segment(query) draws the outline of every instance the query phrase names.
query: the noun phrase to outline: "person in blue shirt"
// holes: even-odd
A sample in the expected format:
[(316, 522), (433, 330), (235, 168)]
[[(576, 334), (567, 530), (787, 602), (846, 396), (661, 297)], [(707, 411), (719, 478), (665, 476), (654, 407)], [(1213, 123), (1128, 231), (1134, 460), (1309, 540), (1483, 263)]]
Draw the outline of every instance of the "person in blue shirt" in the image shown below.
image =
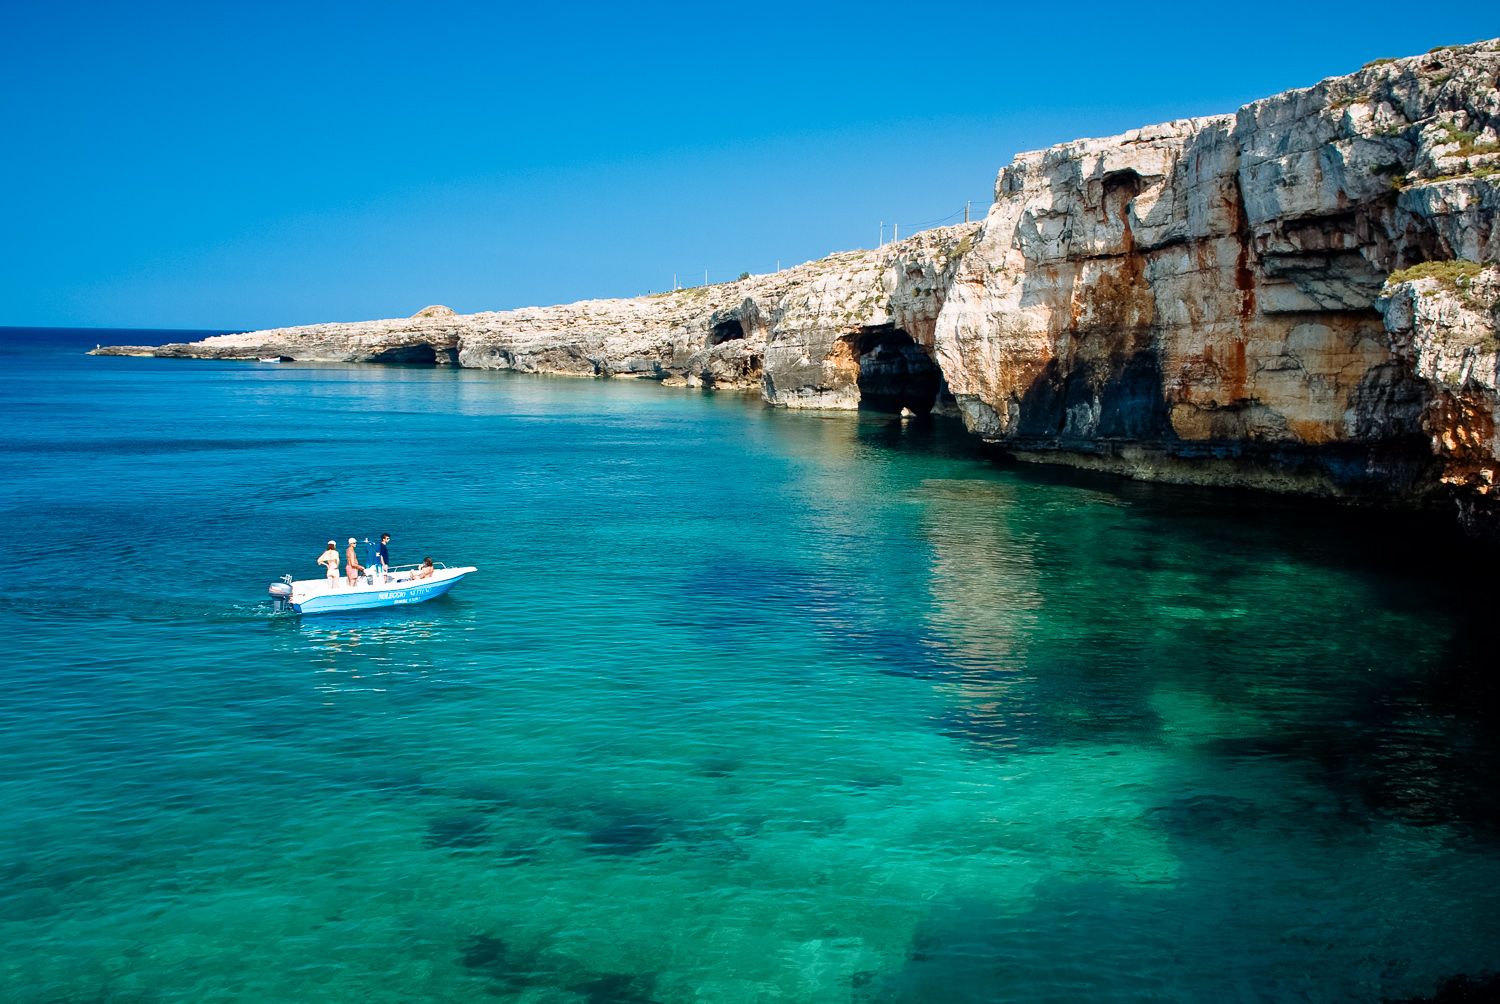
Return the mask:
[(390, 564), (388, 550), (388, 544), (391, 539), (390, 534), (386, 533), (381, 535), (380, 543), (376, 549), (376, 555), (383, 574), (388, 571)]

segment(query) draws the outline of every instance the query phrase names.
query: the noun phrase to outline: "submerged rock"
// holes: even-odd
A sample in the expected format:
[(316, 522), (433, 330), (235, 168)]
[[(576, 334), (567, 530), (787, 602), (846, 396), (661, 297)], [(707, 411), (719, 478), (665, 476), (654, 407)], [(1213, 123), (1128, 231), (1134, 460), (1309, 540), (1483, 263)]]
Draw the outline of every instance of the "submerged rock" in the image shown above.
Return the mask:
[(1495, 1004), (1500, 1001), (1500, 976), (1493, 975), (1471, 978), (1465, 975), (1458, 975), (1445, 981), (1432, 996), (1393, 1000), (1387, 999), (1387, 1004)]
[(428, 827), (427, 846), (434, 848), (469, 848), (481, 846), (489, 842), (488, 821), (484, 815), (476, 813), (462, 816), (443, 818), (432, 821)]
[(588, 833), (584, 849), (591, 853), (605, 855), (633, 855), (656, 849), (669, 835), (666, 816), (644, 812), (612, 819)]

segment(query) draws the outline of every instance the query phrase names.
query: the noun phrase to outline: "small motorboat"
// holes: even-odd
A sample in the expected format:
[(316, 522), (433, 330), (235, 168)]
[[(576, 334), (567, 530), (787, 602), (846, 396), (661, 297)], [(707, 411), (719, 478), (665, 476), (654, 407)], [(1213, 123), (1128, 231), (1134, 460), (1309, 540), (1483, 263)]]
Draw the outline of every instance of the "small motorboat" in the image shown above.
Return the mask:
[(257, 361), (261, 363), (274, 363), (278, 364), (282, 362), (282, 358), (278, 356), (276, 357), (259, 357)]
[(346, 575), (332, 580), (325, 578), (293, 581), (290, 575), (268, 587), (276, 612), (294, 611), (305, 614), (352, 611), (415, 604), (444, 594), (477, 567), (470, 566), (450, 568), (440, 562), (434, 563), (432, 575), (418, 579), (419, 565), (398, 566), (385, 571), (369, 570), (350, 586)]

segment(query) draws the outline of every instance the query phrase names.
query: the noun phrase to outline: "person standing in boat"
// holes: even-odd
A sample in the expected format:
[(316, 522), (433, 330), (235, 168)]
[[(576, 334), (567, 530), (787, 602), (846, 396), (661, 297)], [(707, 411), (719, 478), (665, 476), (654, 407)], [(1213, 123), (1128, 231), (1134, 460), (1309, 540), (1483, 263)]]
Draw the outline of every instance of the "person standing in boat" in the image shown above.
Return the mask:
[(339, 557), (335, 540), (330, 540), (325, 551), (316, 561), (325, 566), (328, 583), (330, 591), (336, 587), (339, 574)]
[(390, 566), (388, 547), (391, 537), (389, 533), (385, 533), (381, 535), (380, 542), (376, 550), (376, 556), (382, 575), (386, 575)]
[(348, 580), (351, 587), (356, 586), (359, 575), (366, 570), (357, 560), (357, 539), (352, 537), (348, 539), (348, 545), (345, 557)]

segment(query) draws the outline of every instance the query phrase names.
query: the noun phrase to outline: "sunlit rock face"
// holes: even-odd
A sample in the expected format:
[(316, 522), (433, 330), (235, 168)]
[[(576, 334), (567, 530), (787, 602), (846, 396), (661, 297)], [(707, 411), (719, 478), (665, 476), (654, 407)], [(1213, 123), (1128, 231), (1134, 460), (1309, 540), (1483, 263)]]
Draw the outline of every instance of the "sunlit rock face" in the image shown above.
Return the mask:
[(1500, 360), (1497, 356), (1497, 317), (1500, 313), (1500, 267), (1493, 264), (1454, 278), (1423, 278), (1391, 283), (1379, 305), (1403, 369), (1421, 389), (1419, 425), (1433, 456), (1439, 459), (1442, 493), (1452, 496), (1458, 505), (1460, 521), (1470, 530), (1493, 533), (1500, 529), (1500, 495), (1495, 486), (1500, 477), (1500, 437), (1496, 431), (1500, 418)]
[[(1390, 273), (1430, 260), (1496, 258), (1495, 130), (1500, 121), (1498, 46), (1486, 42), (1394, 61), (1248, 105), (1236, 114), (1173, 122), (1102, 140), (1082, 140), (1017, 157), (998, 177), (995, 204), (954, 273), (935, 331), (936, 357), (971, 429), (1025, 458), (1062, 460), (1152, 478), (1318, 492), (1425, 497), (1445, 475), (1448, 455), (1432, 451), (1442, 390), (1379, 309)], [(1466, 400), (1493, 402), (1493, 393), (1466, 375)], [(1478, 292), (1470, 325), (1495, 326)]]
[[(771, 404), (797, 408), (858, 408), (928, 411), (936, 399), (942, 376), (933, 360), (934, 332), (954, 268), (978, 224), (927, 231), (876, 250), (840, 253), (773, 274), (625, 300), (591, 301), (563, 306), (471, 315), (458, 357), (462, 365), (587, 375), (648, 377), (677, 385), (759, 389)], [(886, 370), (879, 391), (868, 391), (874, 370)]]
[(427, 315), (427, 311), (447, 308), (428, 308), (414, 318), (347, 323), (327, 323), (216, 336), (192, 343), (175, 343), (159, 346), (114, 346), (95, 350), (93, 354), (219, 359), (281, 358), (289, 360), (432, 364), (456, 362), (464, 318), (452, 315)]
[(593, 300), (563, 305), (461, 315), (441, 306), (426, 307), (411, 318), (351, 323), (330, 323), (219, 336), (194, 343), (101, 349), (99, 353), (217, 358), (279, 357), (294, 360), (429, 363), (589, 377), (641, 377), (678, 385), (759, 390), (773, 404), (790, 407), (928, 411), (937, 398), (942, 376), (933, 360), (934, 332), (956, 262), (969, 247), (977, 223), (926, 231), (876, 250), (844, 252), (768, 275), (624, 299)]

